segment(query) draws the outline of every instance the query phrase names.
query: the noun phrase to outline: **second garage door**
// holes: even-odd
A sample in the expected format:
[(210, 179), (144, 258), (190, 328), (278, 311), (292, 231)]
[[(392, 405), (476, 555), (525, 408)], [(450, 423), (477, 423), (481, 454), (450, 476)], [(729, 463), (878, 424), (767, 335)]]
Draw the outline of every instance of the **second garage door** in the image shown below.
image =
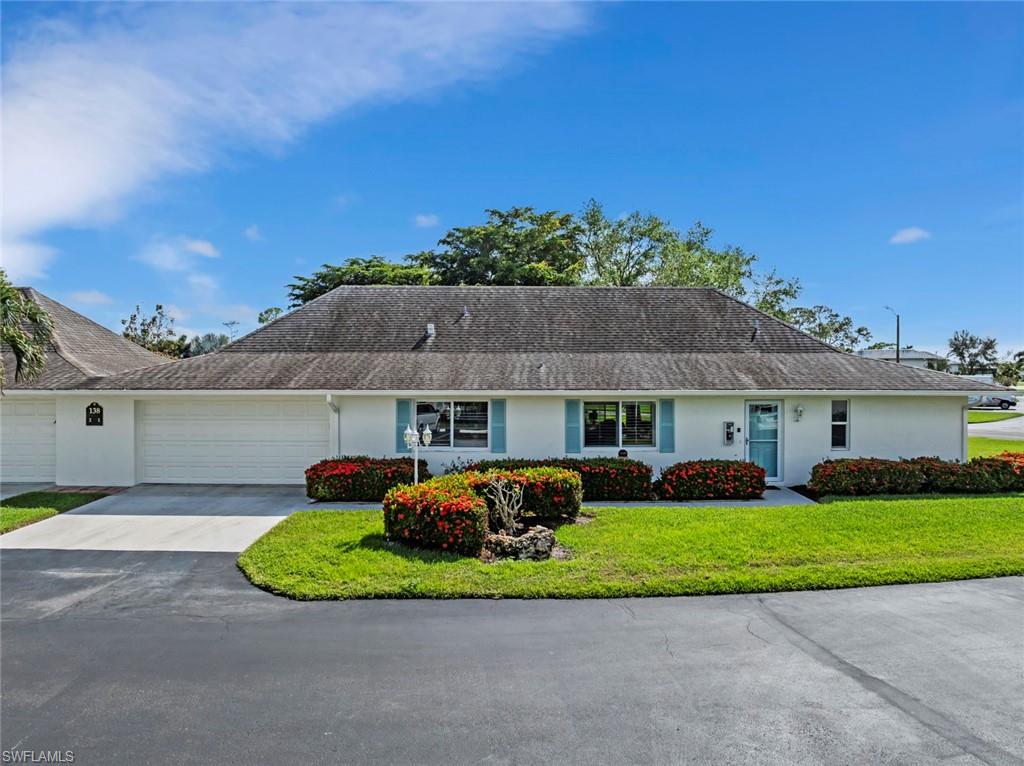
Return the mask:
[(56, 452), (55, 399), (31, 399), (18, 396), (7, 396), (0, 403), (0, 477), (5, 482), (53, 482), (55, 478)]
[(140, 481), (150, 483), (186, 483), (301, 484), (304, 480), (304, 469), (327, 455), (329, 436), (328, 410), (324, 399), (315, 397), (291, 398), (244, 398), (225, 397), (208, 399), (140, 400), (138, 410)]

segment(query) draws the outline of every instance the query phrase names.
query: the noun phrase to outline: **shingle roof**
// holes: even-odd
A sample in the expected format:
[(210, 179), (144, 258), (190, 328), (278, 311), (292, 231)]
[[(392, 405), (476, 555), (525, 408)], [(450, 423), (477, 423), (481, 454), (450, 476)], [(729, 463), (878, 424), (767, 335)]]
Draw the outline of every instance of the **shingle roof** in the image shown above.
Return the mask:
[(17, 390), (38, 390), (71, 389), (82, 387), (87, 379), (166, 364), (172, 360), (143, 348), (32, 288), (20, 288), (24, 295), (47, 311), (53, 321), (54, 329), (46, 354), (43, 373), (33, 381), (17, 381), (13, 380), (14, 358), (8, 347), (2, 349), (4, 368), (8, 371), (6, 388)]
[[(994, 387), (964, 378), (845, 354), (712, 288), (393, 287), (344, 286), (321, 297), (212, 354), (90, 381), (88, 388), (138, 390), (448, 390), (453, 391), (630, 390), (850, 390), (991, 391)], [(427, 323), (434, 324), (435, 335), (427, 336)]]

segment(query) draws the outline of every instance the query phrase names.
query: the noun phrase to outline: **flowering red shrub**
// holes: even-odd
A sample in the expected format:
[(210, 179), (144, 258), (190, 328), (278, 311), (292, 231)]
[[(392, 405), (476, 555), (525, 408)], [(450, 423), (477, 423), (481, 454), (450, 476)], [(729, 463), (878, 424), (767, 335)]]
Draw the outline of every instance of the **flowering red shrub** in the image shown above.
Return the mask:
[(1007, 461), (1023, 469), (1024, 469), (1024, 452), (1015, 452), (1005, 451), (995, 456), (996, 458)]
[(925, 483), (926, 467), (929, 472), (936, 470), (927, 462), (936, 459), (926, 459), (922, 466), (909, 461), (898, 461), (873, 458), (850, 458), (835, 460), (825, 460), (812, 468), (808, 489), (820, 496), (831, 495), (915, 494), (921, 491)]
[(507, 470), (518, 470), (526, 468), (549, 467), (568, 469), (579, 474), (582, 481), (583, 497), (587, 500), (648, 500), (651, 496), (652, 469), (650, 465), (635, 459), (594, 457), (589, 458), (503, 459), (482, 460), (461, 467), (457, 470), (480, 472), (496, 469)]
[(383, 504), (386, 539), (413, 547), (434, 549), (455, 553), (477, 555), (481, 552), (488, 529), (488, 513), (485, 501), (471, 489), (464, 477), (452, 476), (436, 478), (417, 485), (403, 485), (393, 488), (386, 493)]
[(572, 470), (550, 467), (540, 467), (515, 470), (490, 470), (486, 472), (470, 472), (454, 475), (465, 477), (470, 487), (490, 504), (486, 491), (490, 482), (496, 479), (505, 479), (523, 487), (523, 514), (544, 518), (575, 518), (579, 515), (583, 494), (581, 475)]
[(653, 486), (659, 498), (671, 500), (717, 499), (751, 499), (761, 497), (764, 491), (766, 474), (764, 469), (752, 463), (733, 460), (698, 460), (678, 463), (665, 468)]
[[(413, 483), (413, 458), (373, 458), (366, 456), (344, 456), (323, 460), (305, 471), (307, 496), (315, 500), (328, 501), (380, 501), (389, 489), (403, 483)], [(421, 479), (430, 477), (426, 462), (420, 459), (419, 472)]]
[(903, 460), (887, 460), (872, 458), (856, 458), (831, 461), (827, 460), (813, 467), (808, 488), (819, 495), (857, 495), (935, 493), (965, 493), (980, 494), (1019, 491), (1024, 490), (1024, 454), (1007, 453), (1009, 458), (1001, 456), (973, 459), (965, 463), (942, 460), (936, 457), (921, 457)]

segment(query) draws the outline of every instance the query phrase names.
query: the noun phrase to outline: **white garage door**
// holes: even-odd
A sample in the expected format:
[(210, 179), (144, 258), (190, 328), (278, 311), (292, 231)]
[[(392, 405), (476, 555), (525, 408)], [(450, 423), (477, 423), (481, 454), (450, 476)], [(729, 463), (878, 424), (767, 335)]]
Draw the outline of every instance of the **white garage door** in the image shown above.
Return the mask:
[(8, 395), (0, 403), (0, 480), (7, 482), (51, 482), (55, 480), (56, 449), (56, 412), (55, 399), (29, 399)]
[(304, 482), (304, 469), (327, 455), (329, 436), (328, 410), (324, 398), (240, 398), (140, 400), (138, 414), (140, 474), (141, 482), (276, 484), (300, 484)]

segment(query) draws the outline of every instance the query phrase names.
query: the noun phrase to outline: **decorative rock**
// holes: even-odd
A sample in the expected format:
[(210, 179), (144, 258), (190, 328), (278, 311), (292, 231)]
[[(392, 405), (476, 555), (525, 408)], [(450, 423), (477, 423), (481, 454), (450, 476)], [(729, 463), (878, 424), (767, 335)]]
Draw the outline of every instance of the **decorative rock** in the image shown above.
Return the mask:
[(497, 559), (505, 558), (519, 560), (541, 561), (549, 559), (555, 546), (555, 537), (553, 531), (543, 526), (530, 527), (524, 534), (517, 536), (512, 536), (501, 533), (487, 535), (484, 542), (484, 551)]

